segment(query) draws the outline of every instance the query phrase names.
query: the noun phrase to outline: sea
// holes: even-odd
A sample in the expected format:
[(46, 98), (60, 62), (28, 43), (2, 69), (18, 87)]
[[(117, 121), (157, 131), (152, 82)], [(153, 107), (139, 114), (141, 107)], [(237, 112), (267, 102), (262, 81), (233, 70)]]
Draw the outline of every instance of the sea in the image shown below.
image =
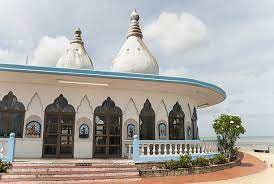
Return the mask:
[[(254, 149), (267, 149), (269, 148), (271, 153), (274, 153), (274, 136), (246, 136), (242, 137), (239, 137), (241, 138), (237, 140), (236, 146), (241, 148), (240, 149), (240, 150), (245, 151), (254, 151)], [(201, 139), (215, 139), (217, 138), (209, 137), (211, 138), (207, 137), (202, 138), (201, 136)]]
[(236, 146), (241, 148), (239, 149), (245, 151), (253, 151), (255, 149), (267, 149), (269, 148), (271, 153), (274, 153), (274, 136), (244, 136), (246, 137), (242, 137), (237, 141)]

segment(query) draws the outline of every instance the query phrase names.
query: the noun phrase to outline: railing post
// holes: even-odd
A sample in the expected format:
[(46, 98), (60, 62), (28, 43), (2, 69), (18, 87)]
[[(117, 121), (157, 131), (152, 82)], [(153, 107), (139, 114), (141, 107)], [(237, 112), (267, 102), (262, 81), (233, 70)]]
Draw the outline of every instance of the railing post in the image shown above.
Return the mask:
[(135, 162), (139, 160), (140, 154), (140, 149), (139, 151), (140, 147), (139, 149), (140, 143), (138, 136), (139, 135), (134, 135), (133, 146), (133, 161)]
[(7, 157), (6, 157), (8, 162), (12, 162), (14, 161), (15, 147), (16, 140), (15, 137), (15, 133), (10, 133), (10, 136), (8, 142), (8, 146)]

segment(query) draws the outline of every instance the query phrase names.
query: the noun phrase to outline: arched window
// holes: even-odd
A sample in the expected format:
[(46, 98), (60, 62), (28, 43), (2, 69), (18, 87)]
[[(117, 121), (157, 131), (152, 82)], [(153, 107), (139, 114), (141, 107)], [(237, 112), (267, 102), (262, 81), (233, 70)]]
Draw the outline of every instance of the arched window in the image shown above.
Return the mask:
[(79, 138), (89, 138), (89, 126), (86, 124), (81, 124), (79, 128)]
[(8, 137), (10, 133), (15, 133), (16, 137), (18, 138), (22, 138), (23, 134), (24, 120), (25, 113), (25, 109), (24, 105), (20, 102), (17, 101), (17, 97), (11, 92), (8, 93), (8, 94), (3, 97), (2, 101), (0, 101), (0, 137)]
[(167, 135), (166, 124), (164, 123), (160, 123), (158, 129), (159, 135), (159, 139), (165, 139)]
[(109, 97), (102, 103), (102, 105), (95, 108), (94, 113), (94, 139), (93, 148), (94, 146), (93, 153), (94, 157), (120, 157), (122, 153), (121, 144), (121, 140), (122, 130), (121, 132), (122, 124), (122, 110), (118, 107), (115, 104), (113, 100)]
[(26, 127), (25, 136), (28, 137), (35, 138), (39, 138), (41, 134), (41, 124), (37, 121), (31, 121), (27, 123)]
[(151, 105), (151, 104), (148, 99), (145, 102), (143, 107), (141, 111), (139, 116), (140, 130), (140, 139), (143, 140), (154, 140), (155, 138), (155, 113)]
[(73, 157), (74, 136), (75, 116), (75, 110), (73, 106), (69, 104), (66, 98), (62, 94), (54, 100), (54, 103), (48, 105), (45, 110), (45, 118), (43, 146), (43, 157), (66, 157), (70, 158)]
[(196, 107), (194, 107), (193, 112), (191, 119), (192, 127), (192, 139), (198, 139), (198, 133), (197, 118), (197, 112)]
[(185, 114), (182, 109), (179, 103), (177, 101), (176, 103), (173, 107), (169, 114), (169, 139), (172, 140), (184, 140), (185, 138), (185, 132), (184, 128), (185, 120)]
[(128, 124), (127, 129), (127, 139), (133, 139), (133, 137), (135, 134), (135, 125), (133, 124)]

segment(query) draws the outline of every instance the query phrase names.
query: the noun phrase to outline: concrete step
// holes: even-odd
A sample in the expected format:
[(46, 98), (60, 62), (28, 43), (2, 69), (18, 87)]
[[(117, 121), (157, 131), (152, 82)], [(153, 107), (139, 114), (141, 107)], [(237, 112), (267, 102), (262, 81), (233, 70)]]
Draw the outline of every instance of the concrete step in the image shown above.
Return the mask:
[(49, 178), (70, 177), (79, 177), (77, 176), (86, 177), (98, 177), (103, 176), (101, 177), (116, 176), (135, 176), (135, 177), (139, 176), (139, 173), (137, 172), (130, 172), (126, 171), (128, 172), (96, 172), (88, 173), (90, 172), (84, 173), (80, 173), (74, 172), (76, 173), (64, 172), (46, 173), (24, 173), (20, 174), (16, 173), (9, 174), (5, 174), (1, 176), (1, 179), (14, 179), (31, 178), (46, 178), (51, 177)]
[(117, 164), (113, 163), (98, 163), (94, 164), (90, 163), (48, 163), (14, 163), (12, 169), (7, 173), (0, 174), (0, 183), (6, 183), (25, 184), (23, 183), (29, 184), (38, 183), (36, 184), (45, 183), (78, 183), (76, 184), (85, 183), (122, 183), (135, 182), (140, 180), (139, 172), (135, 165), (127, 163), (121, 163)]
[(64, 172), (89, 171), (96, 171), (105, 172), (114, 170), (119, 172), (120, 171), (137, 171), (137, 168), (135, 167), (60, 167), (56, 166), (54, 167), (11, 167), (13, 168), (9, 170), (9, 173), (29, 172), (56, 172), (60, 171)]
[(96, 167), (100, 168), (105, 167), (112, 167), (110, 168), (117, 167), (121, 168), (128, 167), (135, 167), (135, 164), (130, 163), (124, 164), (114, 164), (116, 163), (108, 164), (100, 163), (102, 164), (95, 163), (97, 164), (87, 163), (71, 163), (63, 164), (65, 163), (60, 164), (56, 163), (35, 163), (23, 164), (13, 163), (13, 167), (19, 168), (30, 167), (68, 167)]
[(138, 177), (132, 176), (113, 176), (93, 177), (81, 177), (77, 176), (79, 177), (69, 177), (49, 178), (31, 178), (11, 179), (1, 179), (0, 182), (2, 184), (28, 184), (62, 184), (66, 183), (73, 184), (95, 183), (109, 183), (107, 184), (114, 183), (134, 183), (138, 184), (141, 179), (138, 175)]

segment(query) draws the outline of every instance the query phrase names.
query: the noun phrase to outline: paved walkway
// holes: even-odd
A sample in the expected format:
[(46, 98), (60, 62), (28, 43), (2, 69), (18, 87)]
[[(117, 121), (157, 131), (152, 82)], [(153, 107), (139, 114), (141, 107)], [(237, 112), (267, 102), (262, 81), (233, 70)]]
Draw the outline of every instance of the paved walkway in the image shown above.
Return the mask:
[[(262, 161), (255, 157), (249, 154), (245, 153), (241, 165), (236, 167), (224, 170), (210, 173), (203, 174), (199, 174), (183, 176), (158, 177), (146, 178), (142, 178), (141, 182), (139, 183), (144, 184), (175, 184), (194, 183), (205, 182), (209, 182), (222, 180), (227, 180), (240, 177), (254, 174), (262, 171), (266, 169), (267, 165)], [(226, 183), (225, 181), (223, 182)]]

